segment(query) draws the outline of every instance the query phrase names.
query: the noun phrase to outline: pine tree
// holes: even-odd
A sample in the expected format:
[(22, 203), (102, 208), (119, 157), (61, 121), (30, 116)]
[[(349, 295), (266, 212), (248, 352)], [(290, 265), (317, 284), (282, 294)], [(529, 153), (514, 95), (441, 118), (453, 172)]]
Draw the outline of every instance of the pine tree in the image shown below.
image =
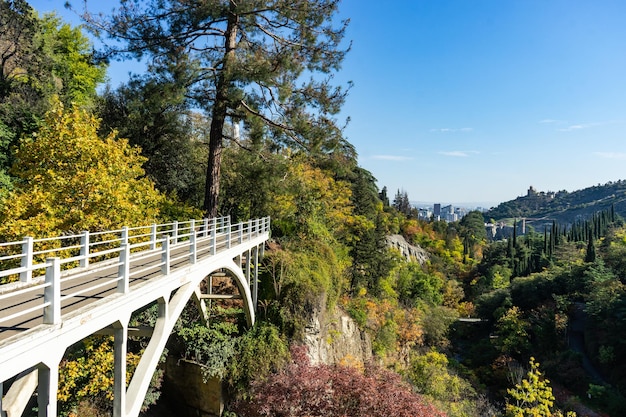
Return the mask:
[(109, 18), (84, 13), (83, 18), (98, 32), (105, 33), (115, 40), (105, 52), (106, 56), (139, 57), (147, 60), (152, 73), (169, 79), (186, 87), (185, 96), (197, 107), (204, 110), (210, 122), (208, 146), (207, 177), (205, 188), (204, 208), (209, 217), (217, 214), (220, 183), (222, 149), (227, 138), (225, 127), (227, 120), (243, 124), (249, 136), (256, 141), (271, 139), (280, 146), (286, 146), (325, 156), (335, 153), (343, 153), (354, 158), (354, 149), (346, 142), (334, 117), (340, 110), (346, 95), (346, 89), (331, 84), (333, 73), (339, 69), (347, 50), (340, 47), (348, 23), (335, 20), (339, 0), (249, 0), (216, 2), (173, 0), (144, 0), (120, 7)]
[(383, 204), (383, 207), (389, 207), (390, 204), (388, 195), (388, 191), (386, 186), (383, 186), (383, 187), (380, 193), (379, 192), (379, 197)]

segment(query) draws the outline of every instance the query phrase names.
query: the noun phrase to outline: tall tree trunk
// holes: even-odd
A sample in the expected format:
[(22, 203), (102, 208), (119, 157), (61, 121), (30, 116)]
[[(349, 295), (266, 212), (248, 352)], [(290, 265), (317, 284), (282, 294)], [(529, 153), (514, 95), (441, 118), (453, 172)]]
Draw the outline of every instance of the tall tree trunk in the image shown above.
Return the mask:
[(231, 0), (230, 7), (231, 12), (228, 19), (227, 28), (225, 34), (225, 48), (223, 68), (219, 73), (218, 80), (216, 87), (216, 97), (214, 105), (212, 109), (210, 130), (209, 137), (209, 147), (206, 177), (204, 205), (203, 208), (207, 217), (212, 218), (218, 215), (222, 153), (223, 143), (223, 132), (229, 106), (229, 99), (228, 92), (231, 79), (231, 68), (234, 63), (235, 51), (237, 44), (237, 33), (239, 18), (235, 11), (236, 5)]

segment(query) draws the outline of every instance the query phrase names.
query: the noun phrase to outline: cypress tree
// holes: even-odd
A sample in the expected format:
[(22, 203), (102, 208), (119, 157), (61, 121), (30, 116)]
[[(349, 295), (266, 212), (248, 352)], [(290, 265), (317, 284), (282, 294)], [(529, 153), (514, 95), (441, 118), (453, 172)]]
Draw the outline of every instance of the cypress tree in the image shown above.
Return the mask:
[(610, 215), (610, 220), (612, 223), (615, 222), (615, 211), (614, 204), (611, 204)]
[(585, 257), (585, 262), (595, 262), (596, 258), (596, 254), (595, 245), (594, 241), (593, 236), (590, 235), (588, 242), (587, 249)]

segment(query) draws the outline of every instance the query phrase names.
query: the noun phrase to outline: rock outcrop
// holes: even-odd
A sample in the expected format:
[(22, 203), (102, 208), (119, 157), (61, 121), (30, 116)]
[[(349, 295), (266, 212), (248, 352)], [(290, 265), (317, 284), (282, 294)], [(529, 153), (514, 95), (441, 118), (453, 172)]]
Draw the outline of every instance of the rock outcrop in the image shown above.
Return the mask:
[(409, 244), (403, 236), (395, 234), (397, 235), (391, 235), (386, 237), (387, 245), (392, 248), (399, 250), (402, 255), (409, 261), (413, 261), (422, 264), (428, 260), (428, 254), (423, 248)]
[(308, 348), (308, 354), (312, 364), (332, 364), (361, 365), (369, 360), (372, 356), (372, 349), (370, 337), (366, 332), (360, 329), (354, 320), (338, 307), (327, 309), (324, 302), (320, 302), (309, 317), (309, 323), (305, 330), (305, 343)]

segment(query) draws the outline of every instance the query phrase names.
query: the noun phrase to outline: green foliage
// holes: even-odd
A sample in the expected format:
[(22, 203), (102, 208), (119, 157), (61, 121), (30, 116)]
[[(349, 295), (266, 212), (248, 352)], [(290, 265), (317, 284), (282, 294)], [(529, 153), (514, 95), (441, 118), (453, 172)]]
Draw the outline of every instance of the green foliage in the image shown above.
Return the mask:
[(451, 417), (468, 417), (472, 416), (479, 417), (495, 414), (495, 410), (485, 410), (482, 406), (480, 397), (470, 383), (455, 373), (450, 367), (449, 361), (446, 355), (433, 349), (423, 354), (412, 354), (406, 375), (418, 393), (426, 396)]
[(589, 384), (589, 387), (586, 393), (590, 403), (605, 411), (611, 415), (620, 415), (623, 411), (625, 402), (626, 404), (626, 398), (617, 390), (613, 387), (606, 385)]
[[(242, 140), (240, 144), (232, 144), (224, 148), (223, 157), (223, 165), (221, 173), (221, 182), (220, 213), (229, 214), (234, 219), (246, 219), (264, 216), (272, 214), (272, 197), (277, 187), (285, 177), (289, 160), (279, 154), (271, 153), (261, 144), (256, 145), (250, 140)], [(272, 217), (273, 223), (281, 219)]]
[(114, 133), (102, 141), (96, 134), (98, 124), (97, 120), (85, 112), (76, 108), (66, 111), (59, 102), (47, 115), (46, 122), (34, 136), (23, 141), (16, 155), (17, 161), (11, 172), (20, 180), (16, 188), (5, 200), (0, 210), (0, 235), (7, 240), (18, 240), (27, 235), (38, 237), (56, 235), (70, 231), (77, 232), (84, 230), (110, 230), (123, 225), (143, 224), (157, 218), (163, 198), (154, 188), (151, 182), (143, 176), (141, 164), (146, 160), (139, 155), (139, 149), (129, 147), (125, 140), (116, 140)]
[(354, 319), (357, 324), (360, 328), (365, 328), (368, 318), (367, 303), (365, 297), (356, 297), (350, 300), (349, 304), (345, 305), (345, 309), (352, 319)]
[(398, 324), (392, 319), (388, 317), (379, 328), (372, 343), (372, 349), (375, 354), (380, 357), (384, 357), (389, 354), (394, 354), (398, 341)]
[(51, 100), (55, 95), (68, 107), (73, 103), (77, 105), (89, 105), (95, 96), (97, 84), (104, 81), (106, 66), (102, 63), (93, 62), (92, 45), (79, 28), (72, 28), (54, 15), (47, 15), (40, 19), (25, 1), (0, 2), (0, 52), (2, 56), (0, 63), (0, 152), (3, 156), (0, 160), (0, 170), (7, 171), (14, 161), (13, 153), (22, 135), (29, 135), (37, 130), (43, 121), (44, 115), (51, 107)]
[(407, 192), (404, 190), (397, 190), (396, 194), (393, 201), (392, 206), (394, 208), (400, 213), (408, 217), (411, 215), (411, 208)]
[(510, 295), (510, 291), (507, 289), (500, 289), (485, 293), (476, 298), (476, 309), (480, 317), (486, 318), (490, 320), (499, 319), (504, 313), (507, 310), (512, 306), (512, 301)]
[(58, 16), (53, 14), (43, 16), (40, 21), (42, 33), (41, 37), (42, 49), (51, 62), (51, 71), (54, 78), (55, 87), (53, 91), (57, 94), (66, 106), (73, 104), (80, 106), (92, 104), (96, 94), (96, 87), (105, 80), (107, 66), (101, 61), (96, 63), (93, 58), (93, 47), (89, 39), (84, 35), (80, 27), (72, 28), (69, 24), (63, 23)]
[[(509, 397), (506, 407), (506, 417), (555, 417), (561, 415), (560, 411), (554, 411), (554, 400), (555, 400), (549, 380), (545, 379), (539, 369), (539, 365), (531, 356), (530, 363), (530, 369), (524, 379), (513, 388), (507, 390)], [(576, 413), (568, 412), (567, 417), (574, 417)]]
[(439, 276), (424, 271), (420, 265), (412, 262), (408, 263), (405, 262), (399, 265), (393, 273), (396, 277), (398, 297), (399, 301), (406, 303), (408, 305), (413, 305), (419, 301), (422, 301), (432, 305), (440, 305), (443, 301), (443, 291), (444, 283)]
[[(207, 157), (206, 136), (209, 121), (188, 109), (188, 104), (184, 101), (183, 90), (169, 80), (134, 77), (128, 84), (120, 86), (116, 91), (106, 89), (98, 100), (98, 114), (102, 120), (99, 131), (105, 135), (117, 130), (120, 137), (127, 138), (130, 144), (142, 148), (142, 156), (147, 158), (144, 168), (147, 176), (153, 180), (158, 190), (169, 195), (174, 194), (184, 201), (200, 208), (204, 192), (205, 166)], [(229, 159), (227, 166), (236, 162)], [(260, 217), (266, 213), (255, 216)]]
[(245, 333), (237, 341), (237, 352), (232, 361), (229, 368), (229, 381), (231, 385), (239, 389), (246, 388), (251, 381), (264, 381), (273, 373), (277, 372), (291, 359), (287, 340), (275, 325), (267, 322), (257, 322), (254, 327)]
[(554, 279), (553, 272), (544, 272), (525, 277), (515, 278), (511, 283), (510, 290), (511, 296), (515, 305), (525, 310), (528, 310), (537, 306), (547, 299), (551, 299), (551, 294), (555, 293), (557, 289)]
[(493, 289), (497, 289), (509, 287), (512, 274), (512, 270), (506, 266), (496, 265), (489, 269), (488, 278), (490, 282), (490, 287)]
[(367, 171), (361, 168), (355, 168), (354, 177), (351, 182), (351, 189), (352, 193), (351, 200), (354, 207), (353, 211), (355, 219), (352, 226), (350, 244), (350, 255), (352, 259), (352, 264), (350, 269), (351, 277), (351, 290), (354, 294), (362, 288), (375, 292), (379, 290), (379, 282), (382, 278), (387, 277), (394, 264), (393, 256), (388, 249), (385, 238), (387, 233), (385, 223), (388, 217), (387, 213), (383, 212), (383, 206), (379, 198), (373, 176)]
[(616, 227), (610, 230), (600, 247), (600, 251), (602, 255), (602, 258), (608, 267), (617, 275), (622, 277), (626, 276), (626, 228), (622, 227)]
[(459, 234), (463, 240), (464, 248), (464, 254), (472, 258), (480, 258), (482, 247), (487, 238), (484, 219), (482, 213), (478, 211), (470, 211), (459, 222), (460, 229)]
[(530, 347), (530, 343), (528, 330), (529, 326), (527, 320), (526, 322), (518, 306), (513, 306), (501, 317), (498, 320), (496, 327), (497, 337), (494, 341), (495, 344), (502, 353), (513, 355), (521, 355), (527, 352)]
[(185, 348), (184, 355), (186, 359), (194, 362), (201, 366), (204, 379), (215, 378), (223, 379), (227, 374), (229, 366), (236, 351), (236, 340), (234, 336), (238, 333), (238, 329), (236, 325), (227, 321), (215, 321), (208, 326), (201, 322), (193, 322), (179, 328), (176, 333), (183, 343)]
[[(279, 301), (281, 302), (280, 319), (286, 334), (300, 338), (310, 314), (324, 305), (333, 306), (346, 287), (346, 271), (348, 264), (347, 250), (341, 245), (306, 239), (308, 240), (287, 242), (278, 269), (284, 271), (277, 276), (280, 281), (276, 281), (277, 288), (281, 288)], [(268, 262), (272, 262), (275, 249), (267, 252)]]
[(433, 346), (445, 346), (449, 343), (447, 337), (451, 324), (455, 322), (458, 317), (458, 313), (456, 310), (442, 306), (424, 306), (424, 315), (422, 323), (426, 343), (427, 343)]
[(594, 318), (599, 321), (609, 321), (613, 319), (615, 312), (621, 316), (621, 311), (626, 295), (626, 286), (620, 280), (614, 279), (597, 282), (594, 286), (586, 306), (586, 311)]

